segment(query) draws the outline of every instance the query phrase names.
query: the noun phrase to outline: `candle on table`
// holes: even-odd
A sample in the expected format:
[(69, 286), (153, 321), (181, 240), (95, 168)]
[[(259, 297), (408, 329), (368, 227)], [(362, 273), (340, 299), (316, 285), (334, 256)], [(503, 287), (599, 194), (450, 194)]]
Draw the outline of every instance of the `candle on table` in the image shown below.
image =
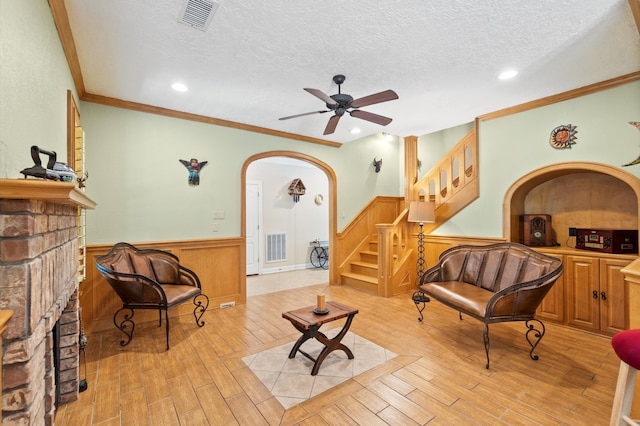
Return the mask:
[(325, 295), (323, 294), (319, 294), (317, 297), (317, 310), (320, 311), (324, 311), (326, 307), (325, 304)]

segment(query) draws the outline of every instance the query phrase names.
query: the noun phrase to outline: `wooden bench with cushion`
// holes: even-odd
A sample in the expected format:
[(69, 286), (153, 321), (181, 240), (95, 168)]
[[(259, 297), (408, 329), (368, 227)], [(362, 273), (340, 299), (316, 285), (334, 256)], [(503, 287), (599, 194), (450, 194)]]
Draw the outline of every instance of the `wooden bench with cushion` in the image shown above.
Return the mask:
[[(132, 339), (135, 325), (132, 319), (135, 309), (150, 309), (159, 311), (159, 321), (162, 326), (162, 311), (165, 311), (166, 331), (166, 346), (169, 350), (169, 321), (168, 310), (191, 299), (195, 306), (193, 313), (198, 326), (202, 327), (204, 323), (201, 319), (209, 304), (209, 298), (201, 292), (201, 284), (198, 277), (194, 272), (180, 264), (178, 257), (168, 252), (154, 249), (141, 250), (128, 243), (121, 242), (114, 245), (108, 253), (96, 259), (96, 265), (98, 270), (118, 295), (123, 303), (123, 307), (116, 311), (113, 318), (115, 326), (127, 336), (127, 340), (120, 341), (122, 346), (126, 346)], [(122, 311), (126, 312), (122, 321), (118, 322), (117, 317)]]
[[(535, 318), (536, 310), (545, 296), (562, 272), (562, 263), (560, 259), (542, 254), (529, 247), (516, 243), (498, 243), (485, 246), (462, 245), (448, 249), (440, 255), (438, 264), (426, 271), (421, 278), (418, 291), (414, 295), (413, 299), (417, 307), (422, 302), (422, 309), (418, 308), (421, 316), (426, 302), (432, 298), (458, 311), (460, 320), (466, 314), (484, 323), (484, 342), (487, 361), (485, 368), (489, 369), (489, 324), (510, 321), (526, 321), (527, 330), (525, 337), (531, 346), (530, 357), (534, 360), (539, 359), (533, 352), (545, 333), (544, 323)], [(539, 331), (535, 326), (536, 322), (540, 327)]]

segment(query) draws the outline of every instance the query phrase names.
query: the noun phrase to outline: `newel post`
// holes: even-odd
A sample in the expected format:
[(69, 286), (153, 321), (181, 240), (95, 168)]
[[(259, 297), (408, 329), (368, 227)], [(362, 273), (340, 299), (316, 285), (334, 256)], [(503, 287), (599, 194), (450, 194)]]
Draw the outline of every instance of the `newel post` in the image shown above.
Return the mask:
[(378, 295), (384, 297), (390, 297), (393, 274), (394, 259), (393, 242), (393, 234), (394, 224), (376, 224), (378, 239)]

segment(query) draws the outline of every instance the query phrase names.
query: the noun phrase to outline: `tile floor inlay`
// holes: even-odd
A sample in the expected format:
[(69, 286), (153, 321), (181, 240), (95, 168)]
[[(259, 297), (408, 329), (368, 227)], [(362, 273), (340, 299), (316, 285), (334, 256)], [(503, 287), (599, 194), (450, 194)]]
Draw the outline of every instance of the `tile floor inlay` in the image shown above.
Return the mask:
[[(342, 341), (354, 354), (354, 360), (348, 359), (344, 351), (338, 350), (331, 352), (325, 359), (315, 377), (310, 374), (314, 363), (298, 352), (294, 359), (289, 359), (288, 355), (296, 341), (243, 358), (245, 363), (270, 391), (286, 410), (366, 371), (394, 358), (396, 354), (349, 331), (344, 337)], [(301, 349), (316, 358), (324, 346), (314, 338), (304, 343)], [(328, 338), (333, 338), (341, 329), (336, 328), (324, 331)]]

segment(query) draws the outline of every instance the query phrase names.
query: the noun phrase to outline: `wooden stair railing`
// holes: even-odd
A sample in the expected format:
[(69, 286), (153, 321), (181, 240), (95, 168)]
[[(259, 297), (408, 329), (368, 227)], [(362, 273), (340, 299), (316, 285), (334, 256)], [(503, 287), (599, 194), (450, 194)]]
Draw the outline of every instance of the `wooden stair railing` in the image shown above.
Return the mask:
[(426, 200), (435, 202), (436, 223), (424, 223), (424, 232), (429, 233), (453, 216), (479, 197), (478, 160), (478, 147), (476, 129), (474, 128), (464, 137), (430, 170), (414, 186), (413, 200), (418, 200), (422, 190)]

